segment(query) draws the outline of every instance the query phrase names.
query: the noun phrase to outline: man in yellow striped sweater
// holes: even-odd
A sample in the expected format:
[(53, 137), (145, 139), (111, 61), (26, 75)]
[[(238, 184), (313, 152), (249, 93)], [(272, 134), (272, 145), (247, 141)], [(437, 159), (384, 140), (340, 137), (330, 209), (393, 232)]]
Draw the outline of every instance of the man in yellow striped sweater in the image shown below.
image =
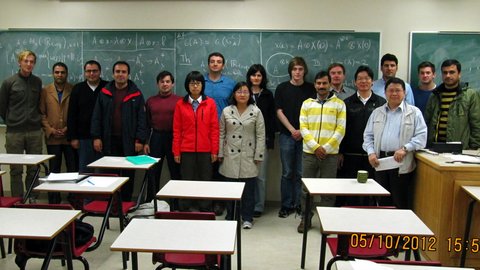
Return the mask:
[[(304, 101), (301, 108), (299, 120), (300, 124), (300, 131), (303, 138), (303, 172), (302, 177), (315, 178), (335, 178), (337, 170), (337, 162), (340, 143), (345, 134), (346, 120), (346, 107), (343, 101), (334, 94), (330, 89), (331, 76), (325, 71), (321, 71), (315, 75), (315, 81), (314, 85), (317, 92), (317, 99), (310, 98)], [(306, 227), (310, 229), (312, 213), (303, 213), (301, 222), (297, 229), (298, 233), (303, 233), (304, 222), (308, 222)], [(333, 206), (335, 197), (330, 197), (322, 196), (322, 205)], [(302, 209), (305, 209), (305, 196), (302, 196)], [(302, 194), (305, 195), (305, 190)], [(306, 218), (305, 214), (309, 215)]]

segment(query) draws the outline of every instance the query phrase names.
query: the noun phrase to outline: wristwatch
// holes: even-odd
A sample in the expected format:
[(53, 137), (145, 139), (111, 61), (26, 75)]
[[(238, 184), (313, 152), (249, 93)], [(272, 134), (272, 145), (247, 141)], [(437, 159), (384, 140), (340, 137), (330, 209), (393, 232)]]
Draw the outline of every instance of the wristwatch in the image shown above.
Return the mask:
[(405, 150), (403, 151), (408, 152), (408, 150), (405, 145), (404, 147), (403, 145), (402, 150)]

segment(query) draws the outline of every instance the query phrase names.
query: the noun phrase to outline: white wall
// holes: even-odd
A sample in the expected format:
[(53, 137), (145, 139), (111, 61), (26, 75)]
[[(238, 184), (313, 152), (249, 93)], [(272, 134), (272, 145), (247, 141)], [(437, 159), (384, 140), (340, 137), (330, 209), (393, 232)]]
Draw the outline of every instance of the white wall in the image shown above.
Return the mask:
[[(399, 69), (398, 76), (407, 79), (409, 44), (409, 31), (480, 31), (480, 18), (477, 13), (480, 8), (480, 1), (473, 0), (262, 0), (226, 1), (215, 0), (209, 1), (182, 1), (152, 0), (148, 1), (80, 0), (3, 0), (0, 12), (0, 29), (17, 28), (118, 29), (259, 29), (274, 30), (340, 30), (377, 31), (381, 32), (381, 55), (388, 52), (396, 55), (399, 59)], [(276, 169), (268, 187), (270, 200), (279, 200), (278, 182), (280, 166), (270, 166)], [(4, 131), (0, 128), (0, 152), (4, 152)]]

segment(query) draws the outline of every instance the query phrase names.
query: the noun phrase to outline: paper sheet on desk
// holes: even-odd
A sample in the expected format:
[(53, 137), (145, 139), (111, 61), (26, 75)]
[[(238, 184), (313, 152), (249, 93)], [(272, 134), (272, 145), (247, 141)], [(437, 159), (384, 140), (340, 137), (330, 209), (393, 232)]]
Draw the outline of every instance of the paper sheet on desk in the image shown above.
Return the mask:
[(476, 163), (480, 163), (480, 158), (468, 155), (456, 154), (444, 154), (445, 157), (449, 158), (453, 161), (467, 162)]
[(365, 260), (360, 260), (356, 259), (356, 260), (350, 262), (352, 269), (357, 270), (393, 270), (392, 268), (379, 265), (374, 262)]
[(103, 187), (107, 187), (111, 185), (113, 181), (117, 180), (115, 179), (111, 179), (103, 177), (104, 178), (102, 178), (91, 176), (79, 183), (80, 186), (90, 186)]
[(393, 156), (389, 157), (387, 157), (378, 159), (379, 163), (379, 166), (375, 167), (375, 170), (378, 171), (390, 170), (391, 169), (399, 168), (399, 166), (403, 163), (397, 163), (399, 162), (395, 161)]

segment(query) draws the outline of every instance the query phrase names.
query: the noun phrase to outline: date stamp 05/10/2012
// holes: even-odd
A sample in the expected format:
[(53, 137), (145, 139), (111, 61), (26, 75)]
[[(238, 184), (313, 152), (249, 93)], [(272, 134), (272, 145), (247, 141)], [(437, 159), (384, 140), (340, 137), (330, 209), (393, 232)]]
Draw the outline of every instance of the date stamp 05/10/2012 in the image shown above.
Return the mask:
[[(382, 235), (359, 233), (351, 234), (350, 241), (350, 246), (354, 248), (366, 248), (406, 250), (431, 251), (435, 252), (437, 249), (438, 239), (434, 236), (418, 236), (396, 235)], [(461, 252), (465, 249), (473, 253), (478, 253), (480, 250), (480, 238), (473, 238), (465, 240), (460, 237), (449, 237), (445, 239), (448, 252)]]

